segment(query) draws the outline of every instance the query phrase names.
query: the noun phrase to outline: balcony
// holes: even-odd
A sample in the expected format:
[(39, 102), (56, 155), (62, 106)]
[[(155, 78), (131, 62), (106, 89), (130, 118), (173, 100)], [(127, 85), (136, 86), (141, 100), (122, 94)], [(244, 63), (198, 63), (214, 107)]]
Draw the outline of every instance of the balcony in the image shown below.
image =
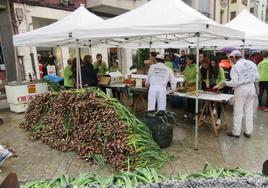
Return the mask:
[(94, 12), (101, 13), (109, 15), (114, 15), (114, 16), (122, 14), (139, 6), (148, 1), (145, 0), (87, 0), (87, 8)]

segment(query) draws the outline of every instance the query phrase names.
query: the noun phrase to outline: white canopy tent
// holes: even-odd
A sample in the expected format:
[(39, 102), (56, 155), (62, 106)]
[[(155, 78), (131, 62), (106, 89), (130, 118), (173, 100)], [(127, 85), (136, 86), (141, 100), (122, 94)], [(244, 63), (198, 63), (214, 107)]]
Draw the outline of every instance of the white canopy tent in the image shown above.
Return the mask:
[[(247, 48), (260, 48), (258, 49), (268, 48), (268, 25), (250, 13), (249, 11), (245, 9), (236, 17), (231, 21), (224, 25), (227, 27), (245, 32), (245, 37), (244, 46)], [(202, 45), (223, 47), (243, 47), (243, 43), (241, 41), (233, 40), (232, 41), (228, 40), (229, 41), (219, 39), (212, 42), (209, 41), (202, 44)]]
[(31, 31), (14, 36), (13, 39), (14, 46), (30, 46), (47, 47), (68, 46), (77, 47), (76, 53), (77, 63), (76, 69), (77, 67), (77, 73), (76, 77), (77, 83), (77, 88), (82, 87), (81, 68), (80, 63), (80, 59), (78, 47), (85, 45), (79, 43), (73, 36), (73, 32), (77, 29), (83, 27), (90, 27), (98, 23), (102, 23), (104, 20), (90, 12), (82, 5), (69, 15), (58, 21), (47, 26)]
[[(198, 90), (199, 70), (199, 45), (202, 43), (219, 39), (230, 40), (240, 40), (244, 39), (244, 33), (221, 25), (203, 15), (187, 5), (180, 0), (151, 0), (151, 1), (138, 8), (116, 17), (103, 22), (90, 25), (81, 26), (72, 30), (72, 37), (66, 36), (67, 32), (63, 32), (61, 36), (55, 34), (49, 30), (45, 30), (46, 35), (54, 35), (54, 39), (47, 41), (40, 39), (44, 36), (40, 35), (33, 41), (30, 38), (22, 40), (19, 44), (19, 37), (14, 37), (14, 45), (29, 45), (26, 40), (32, 41), (31, 45), (45, 45), (49, 44), (60, 45), (71, 45), (73, 44), (89, 46), (102, 44), (121, 47), (127, 47), (136, 48), (141, 46), (150, 48), (162, 45), (172, 45), (172, 43), (179, 47), (192, 45), (196, 47), (197, 74), (196, 75), (196, 87)], [(196, 101), (196, 115), (195, 138), (195, 147), (197, 150), (198, 138), (198, 95)], [(64, 23), (69, 26), (70, 22)]]
[[(81, 28), (75, 32), (75, 36), (79, 36), (79, 40), (88, 41), (101, 41), (107, 44), (125, 47), (145, 47), (149, 48), (163, 46), (171, 46), (173, 43), (182, 46), (187, 46), (192, 45), (196, 46), (196, 62), (197, 60), (196, 88), (199, 88), (198, 79), (199, 81), (199, 47), (200, 43), (221, 39), (224, 40), (237, 40), (241, 41), (245, 37), (243, 32), (218, 24), (190, 7), (180, 0), (152, 0), (144, 5), (126, 13), (106, 21), (103, 24), (94, 26), (90, 28)], [(195, 137), (195, 149), (197, 149), (198, 141), (198, 96), (197, 94), (196, 103), (196, 114)]]
[(24, 33), (13, 36), (13, 40), (14, 46), (33, 46), (44, 47), (63, 46), (68, 44), (72, 45), (76, 45), (74, 41), (73, 32), (77, 29), (84, 27), (90, 28), (93, 25), (95, 25), (104, 21), (103, 19), (90, 12), (82, 5), (78, 9), (56, 22), (44, 27), (37, 29)]
[(152, 0), (144, 5), (126, 13), (106, 21), (100, 25), (96, 25), (90, 28), (83, 27), (76, 31), (74, 35), (79, 37), (80, 40), (91, 41), (98, 39), (104, 41), (108, 44), (114, 44), (120, 46), (137, 47), (141, 46), (148, 47), (156, 47), (159, 45), (175, 42), (185, 46), (196, 43), (196, 33), (200, 33), (200, 42), (214, 40), (219, 38), (226, 39), (240, 39), (244, 38), (243, 32), (223, 26), (208, 18), (187, 5), (180, 0)]
[(259, 45), (261, 44), (268, 45), (268, 25), (253, 15), (247, 10), (245, 9), (236, 17), (233, 20), (226, 24), (224, 25), (230, 28), (235, 28), (238, 30), (245, 32), (245, 43), (248, 45)]

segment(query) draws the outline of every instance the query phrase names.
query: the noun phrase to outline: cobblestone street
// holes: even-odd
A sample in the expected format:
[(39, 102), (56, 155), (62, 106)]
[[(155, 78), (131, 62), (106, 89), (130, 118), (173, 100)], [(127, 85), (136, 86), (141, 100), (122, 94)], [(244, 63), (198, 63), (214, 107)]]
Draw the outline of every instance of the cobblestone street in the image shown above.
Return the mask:
[[(248, 170), (261, 172), (263, 162), (268, 159), (268, 141), (267, 137), (268, 133), (268, 128), (267, 124), (268, 118), (264, 112), (258, 112), (255, 121), (254, 135), (250, 140), (242, 136), (238, 139), (226, 137), (223, 129), (218, 138), (214, 136), (208, 127), (201, 128), (199, 131), (199, 150), (194, 150), (193, 147), (194, 134), (193, 130), (194, 121), (190, 120), (184, 120), (183, 117), (184, 112), (180, 110), (176, 110), (178, 122), (174, 130), (174, 134), (172, 146), (165, 150), (176, 157), (173, 161), (168, 163), (161, 169), (161, 173), (165, 175), (174, 175), (180, 173), (186, 173), (199, 170), (204, 166), (205, 162), (221, 167), (228, 167), (233, 168), (239, 166)], [(32, 181), (42, 179), (49, 179), (66, 174), (76, 176), (84, 172), (92, 172), (100, 174), (103, 176), (108, 175), (113, 171), (108, 167), (101, 169), (96, 166), (91, 166), (86, 162), (77, 158), (76, 154), (71, 152), (66, 153), (55, 150), (37, 141), (31, 141), (24, 130), (18, 127), (19, 122), (23, 119), (23, 114), (17, 114), (6, 111), (1, 111), (1, 115), (5, 123), (0, 128), (0, 143), (4, 145), (8, 144), (17, 151), (18, 157), (7, 161), (1, 168), (3, 172), (0, 175), (0, 182), (4, 179), (9, 172), (16, 172), (20, 182)]]

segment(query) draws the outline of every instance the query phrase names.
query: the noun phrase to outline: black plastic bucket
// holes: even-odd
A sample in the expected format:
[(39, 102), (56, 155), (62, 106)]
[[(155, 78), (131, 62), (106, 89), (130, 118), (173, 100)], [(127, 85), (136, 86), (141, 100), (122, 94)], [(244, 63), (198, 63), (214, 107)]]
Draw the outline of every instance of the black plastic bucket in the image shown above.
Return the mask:
[(168, 116), (168, 113), (164, 112), (160, 112), (160, 114), (157, 112), (147, 112), (144, 116), (144, 122), (146, 126), (148, 126), (152, 133), (152, 136), (154, 140), (160, 147), (161, 148), (165, 148), (170, 146), (172, 142), (173, 136), (173, 123), (175, 123), (175, 121), (173, 117), (172, 118), (170, 113)]

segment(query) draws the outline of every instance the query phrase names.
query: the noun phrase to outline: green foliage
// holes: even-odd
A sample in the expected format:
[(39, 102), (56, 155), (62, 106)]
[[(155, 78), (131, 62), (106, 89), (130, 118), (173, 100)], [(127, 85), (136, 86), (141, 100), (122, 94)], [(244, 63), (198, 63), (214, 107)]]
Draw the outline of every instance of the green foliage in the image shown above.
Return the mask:
[(223, 178), (228, 177), (240, 178), (241, 177), (250, 177), (261, 176), (261, 174), (248, 172), (240, 168), (232, 169), (231, 170), (223, 168), (217, 168), (207, 163), (201, 171), (199, 172), (187, 175), (180, 175), (176, 177), (171, 177), (169, 178), (158, 174), (158, 173), (155, 169), (145, 168), (137, 168), (134, 172), (126, 171), (119, 171), (113, 175), (111, 175), (105, 178), (95, 174), (82, 174), (77, 178), (73, 178), (65, 175), (50, 181), (38, 181), (24, 184), (23, 188), (48, 188), (61, 187), (69, 185), (78, 186), (95, 186), (99, 187), (104, 188), (114, 185), (120, 187), (136, 187), (142, 184), (144, 185), (148, 185), (163, 182), (169, 182), (173, 180), (184, 181), (182, 180), (203, 179), (207, 179), (223, 177)]
[(150, 50), (148, 49), (138, 49), (137, 54), (138, 60), (138, 64), (143, 64), (146, 59), (147, 61), (150, 57)]

